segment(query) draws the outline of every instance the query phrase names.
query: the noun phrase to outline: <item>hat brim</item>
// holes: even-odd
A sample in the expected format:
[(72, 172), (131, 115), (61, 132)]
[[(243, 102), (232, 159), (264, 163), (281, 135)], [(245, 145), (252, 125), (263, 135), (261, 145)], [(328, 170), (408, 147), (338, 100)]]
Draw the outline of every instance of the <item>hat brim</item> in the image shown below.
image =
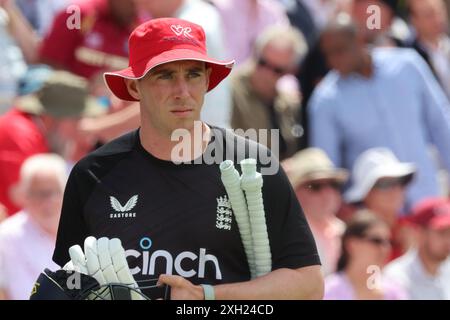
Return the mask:
[(364, 180), (353, 182), (353, 184), (344, 195), (346, 202), (351, 203), (355, 203), (363, 201), (366, 196), (376, 183), (378, 179), (386, 177), (387, 178), (397, 178), (408, 177), (408, 176), (412, 179), (417, 170), (415, 165), (411, 163), (398, 163), (398, 164), (387, 166), (383, 166), (376, 169), (366, 175)]
[(343, 169), (332, 169), (328, 170), (322, 170), (315, 172), (311, 172), (307, 174), (303, 175), (295, 180), (293, 184), (296, 187), (305, 183), (308, 182), (319, 180), (323, 180), (327, 179), (334, 180), (341, 184), (343, 184), (347, 181), (348, 177), (348, 173), (347, 170)]
[(187, 60), (201, 61), (207, 63), (211, 69), (211, 73), (209, 81), (209, 85), (207, 91), (211, 90), (219, 84), (231, 71), (234, 64), (234, 60), (228, 61), (221, 61), (213, 59), (197, 51), (186, 49), (176, 49), (164, 52), (156, 56), (144, 63), (138, 64), (119, 71), (109, 72), (104, 73), (104, 80), (109, 89), (120, 99), (128, 101), (139, 101), (129, 94), (124, 79), (133, 79), (135, 80), (143, 78), (150, 70), (160, 65), (171, 62)]
[(19, 98), (16, 102), (16, 108), (24, 112), (35, 115), (40, 115), (47, 114), (55, 118), (69, 118), (90, 117), (94, 117), (99, 116), (106, 113), (105, 108), (100, 105), (95, 98), (91, 97), (86, 98), (84, 107), (78, 110), (72, 110), (64, 108), (64, 104), (57, 108), (52, 108), (46, 109), (38, 97), (34, 94), (30, 94)]

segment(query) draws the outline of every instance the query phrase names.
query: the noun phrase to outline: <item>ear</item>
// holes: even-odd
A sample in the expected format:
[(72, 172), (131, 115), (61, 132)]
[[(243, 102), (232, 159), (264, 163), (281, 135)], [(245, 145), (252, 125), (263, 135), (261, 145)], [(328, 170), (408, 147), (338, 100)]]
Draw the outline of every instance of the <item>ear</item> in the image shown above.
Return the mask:
[(207, 91), (209, 86), (211, 71), (212, 73), (212, 68), (208, 66), (207, 67), (205, 73), (206, 71), (206, 90), (204, 91)]
[(140, 94), (138, 86), (138, 81), (133, 79), (129, 79), (125, 78), (124, 80), (128, 91), (131, 96), (137, 100), (140, 100)]

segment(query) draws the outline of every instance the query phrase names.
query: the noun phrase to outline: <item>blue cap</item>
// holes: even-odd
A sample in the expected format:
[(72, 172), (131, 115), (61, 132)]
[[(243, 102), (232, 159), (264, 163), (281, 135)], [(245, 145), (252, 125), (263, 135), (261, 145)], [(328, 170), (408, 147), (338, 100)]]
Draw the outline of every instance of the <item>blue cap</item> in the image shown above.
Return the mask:
[(18, 95), (21, 96), (31, 94), (40, 90), (46, 81), (52, 73), (52, 68), (46, 65), (40, 64), (38, 65), (33, 65), (29, 66), (27, 71), (25, 73), (20, 79), (18, 85)]

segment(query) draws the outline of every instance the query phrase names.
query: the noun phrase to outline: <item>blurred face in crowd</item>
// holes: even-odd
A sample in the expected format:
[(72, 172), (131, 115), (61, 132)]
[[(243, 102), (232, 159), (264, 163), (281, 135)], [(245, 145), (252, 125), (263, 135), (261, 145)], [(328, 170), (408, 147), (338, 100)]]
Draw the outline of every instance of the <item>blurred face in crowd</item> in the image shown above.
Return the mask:
[(157, 18), (168, 17), (172, 16), (175, 12), (182, 4), (183, 0), (137, 0), (139, 4), (140, 9), (149, 13), (153, 18)]
[(426, 254), (430, 260), (437, 262), (442, 262), (449, 257), (450, 253), (450, 227), (439, 229), (438, 230), (430, 229), (426, 229), (421, 230), (421, 240), (424, 254)]
[(109, 6), (111, 13), (118, 23), (122, 26), (128, 26), (134, 22), (138, 14), (136, 0), (109, 0)]
[(284, 75), (293, 72), (294, 66), (293, 68), (295, 54), (291, 47), (287, 45), (276, 45), (269, 43), (263, 49), (259, 58), (257, 58), (255, 70), (253, 76), (254, 81), (257, 81), (256, 89), (261, 94), (274, 97), (276, 94), (276, 85), (279, 79)]
[(389, 225), (393, 226), (397, 220), (397, 216), (404, 204), (405, 198), (405, 187), (408, 180), (405, 178), (393, 178), (383, 177), (385, 178), (380, 178), (369, 192), (364, 200), (364, 205), (378, 216)]
[[(394, 16), (391, 8), (382, 1), (376, 0), (353, 0), (351, 8), (351, 13), (352, 17), (357, 25), (359, 29), (367, 40), (374, 38), (377, 34), (382, 33), (389, 29), (392, 22)], [(376, 5), (379, 9), (380, 15), (380, 28), (368, 28), (368, 19), (371, 24), (374, 21), (372, 15), (375, 13), (370, 6)]]
[(188, 60), (180, 61), (163, 64), (154, 68), (142, 80), (127, 80), (128, 89), (131, 95), (140, 100), (141, 108), (141, 120), (142, 126), (149, 126), (161, 134), (170, 137), (173, 131), (179, 128), (190, 130), (194, 127), (194, 121), (199, 120), (205, 94), (207, 91), (211, 69), (206, 67), (204, 62)]
[(379, 266), (380, 268), (384, 266), (388, 259), (391, 251), (391, 242), (390, 244), (391, 235), (390, 230), (386, 224), (382, 223), (377, 223), (366, 230), (363, 236), (359, 237), (352, 237), (348, 239), (344, 245), (345, 245), (349, 255), (350, 261), (354, 264), (366, 268), (371, 265)]
[(43, 229), (48, 231), (53, 234), (56, 234), (62, 204), (64, 187), (64, 183), (61, 178), (55, 173), (48, 170), (44, 170), (36, 173), (25, 182), (23, 186), (23, 207)]
[(59, 119), (44, 115), (41, 117), (45, 125), (46, 129), (46, 137), (48, 142), (50, 146), (51, 151), (56, 153), (66, 158), (71, 151), (71, 149), (79, 134), (78, 130), (79, 118), (63, 118)]
[(357, 38), (344, 32), (336, 32), (330, 31), (322, 34), (320, 43), (322, 51), (329, 67), (337, 71), (344, 76), (356, 71), (360, 68), (363, 62), (362, 53), (362, 47)]
[(323, 179), (306, 182), (296, 188), (296, 194), (308, 218), (317, 219), (323, 219), (331, 216), (335, 216), (341, 204), (341, 195), (340, 191), (341, 185), (336, 180), (330, 179)]
[(448, 25), (447, 9), (443, 0), (411, 0), (409, 1), (411, 16), (411, 22), (419, 36), (427, 39), (439, 36), (446, 32)]

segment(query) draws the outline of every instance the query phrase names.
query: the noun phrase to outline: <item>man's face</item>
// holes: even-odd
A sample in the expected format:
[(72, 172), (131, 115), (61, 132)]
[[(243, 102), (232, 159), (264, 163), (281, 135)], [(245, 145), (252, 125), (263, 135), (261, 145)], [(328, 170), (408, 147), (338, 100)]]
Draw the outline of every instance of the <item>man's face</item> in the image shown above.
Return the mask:
[(55, 173), (43, 171), (34, 175), (27, 184), (24, 191), (24, 209), (28, 212), (38, 221), (50, 222), (48, 220), (53, 220), (58, 221), (62, 205), (64, 186), (62, 181)]
[(137, 3), (136, 5), (137, 0), (109, 0), (109, 7), (111, 12), (113, 16), (120, 25), (125, 26), (129, 26), (136, 18), (138, 14)]
[(320, 219), (328, 218), (334, 216), (337, 212), (341, 204), (341, 196), (340, 189), (341, 185), (335, 180), (331, 179), (322, 179), (306, 182), (296, 188), (296, 194), (303, 208), (308, 216)]
[(450, 227), (437, 230), (428, 229), (424, 230), (425, 234), (425, 248), (427, 251), (429, 257), (436, 261), (442, 262), (449, 257), (450, 253)]
[(271, 91), (275, 90), (277, 82), (282, 76), (293, 71), (294, 51), (289, 47), (279, 47), (269, 44), (262, 50), (261, 56), (257, 62), (255, 72), (257, 77), (264, 80), (265, 87), (265, 91)]
[(190, 130), (194, 127), (194, 121), (200, 120), (200, 114), (204, 99), (204, 96), (207, 91), (211, 69), (207, 68), (204, 62), (188, 60), (167, 63), (154, 68), (142, 79), (137, 81), (137, 87), (140, 97), (142, 126), (146, 125), (150, 126), (161, 134), (166, 136), (170, 136), (174, 130), (182, 128)]
[(435, 37), (444, 33), (448, 26), (448, 20), (446, 12), (445, 3), (441, 0), (410, 0), (411, 17), (411, 21), (419, 36), (426, 37)]
[(357, 45), (357, 40), (345, 34), (337, 32), (324, 33), (321, 40), (321, 48), (329, 67), (336, 70), (343, 75), (347, 75), (355, 71), (359, 62), (361, 59), (361, 48)]

